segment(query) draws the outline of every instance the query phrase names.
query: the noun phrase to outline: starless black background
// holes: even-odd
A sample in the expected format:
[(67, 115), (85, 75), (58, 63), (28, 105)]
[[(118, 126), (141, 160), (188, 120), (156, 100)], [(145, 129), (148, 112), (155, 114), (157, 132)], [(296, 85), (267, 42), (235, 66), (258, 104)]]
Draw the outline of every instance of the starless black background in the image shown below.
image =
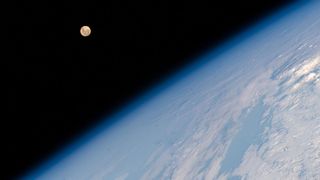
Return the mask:
[[(128, 0), (88, 1), (80, 0), (75, 2), (67, 1), (48, 1), (12, 3), (6, 18), (7, 28), (10, 32), (6, 36), (8, 51), (8, 57), (1, 60), (7, 68), (5, 90), (7, 113), (6, 118), (2, 118), (1, 130), (4, 134), (3, 148), (5, 152), (2, 161), (6, 168), (2, 174), (6, 177), (15, 177), (27, 172), (101, 120), (119, 109), (152, 86), (162, 81), (203, 53), (215, 47), (228, 38), (245, 29), (280, 8), (289, 3), (289, 1), (213, 1), (198, 0), (190, 1), (144, 0), (132, 1)], [(82, 25), (89, 25), (92, 29), (92, 35), (86, 38), (80, 36), (79, 30)]]

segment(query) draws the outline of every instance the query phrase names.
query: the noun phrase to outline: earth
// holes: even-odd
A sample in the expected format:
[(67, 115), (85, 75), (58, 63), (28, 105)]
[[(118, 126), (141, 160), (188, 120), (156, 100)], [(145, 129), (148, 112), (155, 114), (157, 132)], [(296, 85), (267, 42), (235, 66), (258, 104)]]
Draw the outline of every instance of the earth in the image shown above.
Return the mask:
[(234, 180), (239, 179), (320, 179), (320, 22), (320, 1), (309, 1), (302, 3), (297, 3), (277, 13), (225, 43), (219, 48), (205, 54), (195, 63), (187, 67), (170, 79), (151, 90), (115, 115), (106, 119), (105, 123), (100, 124), (50, 160), (23, 179), (114, 179), (118, 180), (129, 179), (224, 179)]

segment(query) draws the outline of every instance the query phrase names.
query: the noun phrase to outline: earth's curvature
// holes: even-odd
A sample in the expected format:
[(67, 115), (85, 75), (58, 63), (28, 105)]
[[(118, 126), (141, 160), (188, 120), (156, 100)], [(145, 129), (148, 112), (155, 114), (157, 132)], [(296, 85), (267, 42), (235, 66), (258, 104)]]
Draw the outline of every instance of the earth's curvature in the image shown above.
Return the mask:
[(304, 3), (299, 3), (283, 11), (224, 46), (222, 52), (208, 54), (197, 64), (187, 69), (143, 99), (137, 102), (115, 119), (112, 125), (103, 127), (102, 125), (38, 170), (25, 177), (27, 179), (119, 179), (235, 179), (320, 179), (320, 4), (317, 0)]

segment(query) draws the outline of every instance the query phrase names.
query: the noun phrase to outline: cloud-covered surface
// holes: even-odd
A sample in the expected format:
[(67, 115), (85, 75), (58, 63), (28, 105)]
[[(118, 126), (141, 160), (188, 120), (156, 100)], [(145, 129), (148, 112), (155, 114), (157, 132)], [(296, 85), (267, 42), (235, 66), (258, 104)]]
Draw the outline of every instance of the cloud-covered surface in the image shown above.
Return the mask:
[(213, 61), (208, 62), (173, 85), (129, 113), (110, 129), (99, 133), (91, 140), (85, 143), (74, 152), (39, 176), (44, 179), (173, 179), (181, 180), (194, 179), (320, 179), (320, 30), (320, 24), (319, 3), (314, 2), (269, 25), (231, 48), (223, 54), (217, 55)]

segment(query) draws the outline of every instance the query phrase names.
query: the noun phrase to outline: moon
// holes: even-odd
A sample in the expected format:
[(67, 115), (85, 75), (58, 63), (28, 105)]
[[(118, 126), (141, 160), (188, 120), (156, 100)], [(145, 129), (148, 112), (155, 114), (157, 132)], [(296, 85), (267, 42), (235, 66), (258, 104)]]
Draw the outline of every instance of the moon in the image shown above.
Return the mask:
[(91, 33), (91, 28), (88, 26), (82, 26), (80, 30), (80, 34), (84, 37), (86, 37), (90, 35)]

